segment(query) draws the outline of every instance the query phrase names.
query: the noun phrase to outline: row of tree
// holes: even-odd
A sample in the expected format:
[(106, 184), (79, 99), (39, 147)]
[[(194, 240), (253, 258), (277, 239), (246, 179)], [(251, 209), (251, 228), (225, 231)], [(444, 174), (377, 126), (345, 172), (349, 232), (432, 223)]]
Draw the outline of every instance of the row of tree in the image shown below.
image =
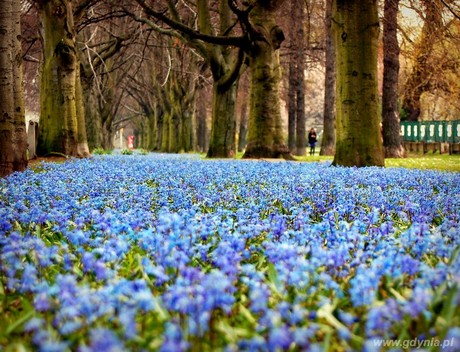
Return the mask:
[[(385, 156), (403, 156), (399, 133), (398, 80), (399, 74), (399, 49), (397, 20), (399, 0), (385, 0), (383, 28), (384, 65), (382, 101), (378, 89), (379, 22), (377, 0), (356, 1), (262, 0), (127, 1), (122, 4), (109, 0), (36, 0), (19, 5), (20, 0), (7, 0), (1, 4), (0, 43), (1, 69), (9, 73), (2, 76), (1, 93), (17, 103), (2, 104), (0, 128), (5, 138), (1, 139), (0, 166), (3, 175), (27, 166), (23, 99), (21, 83), (21, 56), (19, 15), (22, 10), (23, 55), (27, 82), (33, 82), (33, 72), (38, 72), (40, 109), (39, 156), (57, 152), (67, 155), (85, 157), (95, 147), (111, 148), (114, 131), (128, 121), (135, 126), (138, 146), (151, 150), (171, 152), (198, 150), (207, 151), (207, 157), (234, 157), (236, 150), (243, 150), (246, 158), (292, 158), (292, 154), (304, 156), (306, 141), (305, 105), (306, 101), (305, 73), (309, 62), (325, 60), (324, 125), (321, 154), (334, 155), (334, 164), (352, 166), (383, 165)], [(413, 71), (406, 80), (403, 107), (410, 118), (417, 118), (420, 97), (434, 80), (426, 75), (430, 70), (428, 55), (438, 43), (432, 33), (444, 24), (442, 14), (448, 10), (453, 21), (457, 10), (451, 1), (422, 1), (424, 17), (420, 48), (416, 53)], [(285, 141), (281, 115), (281, 89), (287, 87), (288, 135)], [(206, 118), (209, 110), (211, 115), (210, 129)], [(26, 90), (32, 93), (34, 87), (26, 86)], [(450, 21), (444, 28), (454, 28)], [(287, 68), (283, 79), (282, 66)]]

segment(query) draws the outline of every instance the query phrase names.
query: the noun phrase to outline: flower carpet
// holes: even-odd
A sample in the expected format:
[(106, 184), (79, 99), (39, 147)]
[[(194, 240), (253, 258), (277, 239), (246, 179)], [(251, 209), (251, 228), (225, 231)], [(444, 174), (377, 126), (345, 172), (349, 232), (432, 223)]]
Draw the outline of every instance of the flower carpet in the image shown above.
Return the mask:
[(400, 350), (422, 346), (427, 350), (459, 351), (460, 345), (460, 174), (401, 168), (338, 168), (325, 163), (207, 160), (191, 156), (149, 154), (145, 155), (107, 155), (57, 164), (46, 163), (0, 180), (0, 295), (1, 301), (0, 348), (48, 351), (360, 351)]

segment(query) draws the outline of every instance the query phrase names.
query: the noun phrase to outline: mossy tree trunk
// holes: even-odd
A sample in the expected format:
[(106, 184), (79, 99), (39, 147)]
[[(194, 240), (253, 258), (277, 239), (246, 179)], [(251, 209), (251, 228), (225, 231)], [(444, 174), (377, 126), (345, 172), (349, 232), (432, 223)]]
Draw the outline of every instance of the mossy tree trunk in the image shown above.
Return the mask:
[[(294, 152), (296, 145), (296, 95), (295, 82), (297, 79), (296, 68), (294, 56), (291, 49), (291, 52), (289, 57), (288, 74), (288, 99), (287, 103), (288, 107), (288, 147), (290, 151)], [(291, 42), (291, 48), (292, 48), (294, 42)], [(294, 35), (291, 36), (294, 37)]]
[(80, 65), (76, 66), (75, 91), (75, 102), (76, 106), (77, 126), (77, 154), (80, 156), (86, 157), (90, 155), (87, 137), (85, 103), (83, 90), (81, 82)]
[(24, 92), (22, 74), (22, 59), (20, 21), (20, 1), (16, 0), (6, 0), (1, 2), (0, 7), (0, 95), (1, 99), (0, 110), (0, 177), (3, 177), (15, 171), (23, 171), (27, 166), (27, 139), (25, 121), (24, 98)]
[(250, 13), (250, 17), (254, 30), (251, 47), (249, 51), (250, 85), (250, 107), (248, 127), (248, 143), (243, 158), (280, 158), (293, 159), (284, 141), (281, 116), (279, 87), (281, 79), (281, 70), (279, 56), (279, 49), (284, 37), (282, 30), (276, 25), (276, 11), (284, 1), (270, 0), (272, 1), (258, 1)]
[(156, 109), (152, 109), (151, 107), (146, 105), (142, 107), (147, 118), (147, 121), (145, 125), (146, 131), (146, 138), (145, 145), (142, 147), (147, 150), (152, 151), (157, 149), (158, 129), (158, 113)]
[(102, 123), (100, 114), (98, 112), (96, 97), (92, 92), (92, 77), (88, 77), (84, 74), (81, 78), (81, 83), (83, 98), (86, 103), (85, 116), (85, 127), (87, 134), (88, 146), (91, 151), (97, 148), (102, 148), (102, 138), (103, 140), (102, 131)]
[(199, 92), (196, 103), (196, 117), (197, 131), (196, 144), (198, 152), (205, 152), (208, 148), (207, 137), (208, 133), (207, 120), (207, 115), (206, 100), (205, 102), (206, 95), (203, 88)]
[(379, 31), (378, 4), (377, 0), (335, 0), (333, 12), (333, 30), (336, 50), (337, 78), (336, 124), (337, 134), (336, 148), (333, 165), (350, 166), (383, 166), (385, 162), (381, 137), (378, 88), (377, 65), (377, 52)]
[(295, 58), (297, 70), (297, 75), (295, 91), (296, 93), (296, 139), (295, 144), (296, 146), (294, 154), (300, 156), (306, 155), (306, 124), (305, 101), (305, 64), (306, 60), (305, 53), (305, 32), (304, 28), (305, 4), (305, 0), (295, 0), (293, 2), (295, 10), (294, 16), (296, 25), (295, 26), (295, 31), (297, 39), (297, 45)]
[[(81, 147), (86, 139), (85, 131), (79, 131), (79, 118), (76, 113), (83, 113), (78, 105), (77, 81), (79, 81), (79, 62), (75, 42), (74, 23), (71, 2), (67, 0), (37, 0), (40, 15), (43, 56), (40, 79), (40, 102), (41, 106), (37, 155), (45, 155), (53, 152), (57, 152), (72, 156), (86, 156), (81, 154)], [(84, 115), (79, 117), (83, 119)]]
[(220, 85), (218, 82), (214, 82), (213, 88), (212, 109), (212, 121), (209, 146), (207, 154), (207, 157), (212, 158), (229, 158), (234, 157), (236, 148), (236, 109), (237, 83), (235, 82), (228, 87), (224, 85)]
[(241, 106), (239, 123), (238, 144), (238, 152), (242, 152), (245, 149), (247, 141), (247, 136), (248, 114), (247, 103), (248, 102), (244, 101)]
[(398, 104), (398, 95), (399, 59), (399, 53), (400, 51), (397, 36), (397, 20), (399, 0), (385, 0), (384, 11), (384, 28), (383, 35), (384, 57), (383, 87), (382, 94), (382, 116), (383, 138), (385, 157), (392, 158), (399, 158), (404, 157), (405, 153), (400, 134), (400, 122)]
[(320, 155), (324, 155), (333, 156), (335, 152), (335, 84), (336, 77), (335, 54), (332, 37), (332, 31), (331, 24), (333, 0), (326, 0), (325, 31), (326, 35), (325, 44), (325, 86), (324, 97), (323, 120), (323, 132)]
[[(205, 50), (200, 51), (210, 66), (213, 79), (212, 100), (212, 113), (211, 128), (209, 146), (207, 153), (207, 158), (229, 158), (234, 157), (236, 150), (236, 104), (239, 75), (242, 60), (242, 56), (233, 55), (228, 48), (211, 44), (204, 44)], [(198, 0), (198, 24), (201, 32), (210, 35), (214, 35), (211, 23), (210, 9), (208, 7), (208, 1), (204, 0)], [(220, 26), (219, 31), (221, 35), (227, 31), (232, 26), (231, 17), (231, 11), (227, 1), (220, 1), (219, 6), (219, 12)]]

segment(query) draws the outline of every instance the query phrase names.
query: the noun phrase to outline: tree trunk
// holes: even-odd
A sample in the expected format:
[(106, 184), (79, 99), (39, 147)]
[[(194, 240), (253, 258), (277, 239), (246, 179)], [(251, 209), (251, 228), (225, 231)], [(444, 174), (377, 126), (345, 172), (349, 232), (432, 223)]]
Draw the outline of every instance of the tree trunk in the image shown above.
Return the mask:
[(75, 91), (75, 102), (76, 106), (77, 126), (77, 155), (84, 157), (88, 157), (90, 154), (87, 137), (86, 122), (86, 118), (84, 98), (81, 81), (80, 70), (80, 65), (76, 66)]
[(102, 127), (102, 123), (100, 114), (98, 112), (98, 108), (95, 95), (91, 94), (92, 90), (91, 77), (86, 77), (81, 77), (81, 84), (83, 96), (83, 100), (87, 102), (85, 112), (85, 128), (87, 132), (87, 136), (88, 146), (89, 150), (93, 150), (97, 148), (102, 148), (103, 144)]
[(295, 0), (294, 3), (297, 4), (297, 9), (295, 14), (297, 17), (295, 22), (297, 23), (296, 27), (297, 45), (296, 52), (297, 50), (296, 61), (297, 70), (296, 89), (296, 142), (295, 155), (302, 156), (306, 155), (306, 127), (305, 104), (305, 33), (304, 28), (305, 0)]
[[(296, 141), (296, 114), (297, 110), (296, 91), (296, 81), (298, 77), (296, 61), (296, 52), (297, 48), (296, 39), (296, 35), (295, 31), (291, 28), (290, 35), (290, 48), (288, 72), (288, 139), (288, 147), (291, 152), (295, 153)], [(291, 6), (292, 6), (291, 17), (295, 7), (292, 3)], [(297, 0), (293, 1), (293, 3), (297, 3)]]
[(249, 54), (250, 80), (250, 109), (248, 131), (248, 143), (243, 158), (277, 158), (282, 157), (288, 159), (293, 159), (284, 141), (283, 136), (280, 106), (279, 86), (281, 77), (281, 71), (279, 57), (279, 48), (284, 38), (282, 30), (276, 25), (275, 18), (276, 9), (284, 2), (272, 0), (270, 1), (258, 1), (250, 14), (253, 25), (257, 31), (257, 35), (253, 38), (253, 42)]
[(332, 37), (332, 23), (331, 21), (333, 0), (326, 0), (325, 32), (326, 33), (325, 46), (325, 81), (323, 123), (323, 132), (320, 155), (324, 155), (333, 156), (335, 152), (336, 131), (335, 130), (335, 83), (336, 79), (335, 52)]
[(234, 157), (236, 148), (236, 123), (235, 112), (237, 88), (237, 82), (235, 82), (228, 87), (223, 87), (216, 81), (213, 86), (212, 119), (212, 125), (210, 137), (209, 148), (207, 153), (207, 157), (212, 158), (230, 158)]
[(170, 150), (170, 139), (169, 132), (172, 118), (171, 117), (171, 112), (167, 110), (163, 116), (162, 133), (161, 146), (160, 150), (164, 152), (169, 152)]
[[(241, 65), (235, 64), (241, 59), (238, 57), (232, 57), (228, 48), (212, 45), (206, 45), (206, 53), (205, 57), (211, 68), (213, 78), (212, 101), (212, 117), (209, 147), (207, 154), (207, 158), (230, 158), (234, 157), (236, 149), (236, 102), (239, 74), (233, 74), (233, 71), (238, 72)], [(204, 33), (209, 35), (213, 34), (209, 5), (207, 1), (199, 0), (198, 7), (199, 29)], [(232, 26), (231, 19), (231, 11), (226, 0), (219, 3), (220, 34), (222, 35)]]
[(207, 139), (207, 132), (206, 115), (207, 117), (206, 108), (205, 94), (204, 90), (200, 90), (199, 97), (198, 96), (196, 109), (197, 131), (197, 148), (199, 152), (203, 152), (207, 150), (208, 146), (206, 141)]
[(244, 101), (241, 106), (240, 121), (239, 125), (238, 142), (238, 152), (242, 152), (245, 148), (246, 147), (247, 133), (248, 115), (247, 114), (247, 103), (248, 102)]
[(147, 119), (148, 137), (148, 141), (146, 145), (146, 149), (149, 151), (157, 150), (158, 136), (158, 113), (157, 109), (152, 110), (152, 109), (146, 107), (144, 110), (146, 113)]
[(385, 157), (394, 158), (399, 158), (404, 157), (404, 150), (400, 133), (400, 123), (398, 107), (398, 92), (399, 62), (399, 46), (397, 36), (397, 20), (399, 0), (385, 0), (384, 13), (384, 26), (383, 37), (384, 59), (383, 85), (382, 98), (382, 113), (383, 141), (385, 153)]
[(2, 100), (0, 107), (0, 177), (3, 177), (15, 171), (23, 171), (27, 166), (27, 139), (25, 122), (24, 101), (24, 95), (22, 73), (22, 59), (20, 21), (20, 1), (14, 0), (2, 1), (0, 5), (0, 96)]
[(43, 59), (41, 71), (40, 101), (41, 105), (39, 141), (37, 151), (37, 155), (45, 155), (53, 152), (57, 152), (73, 156), (78, 156), (78, 143), (79, 138), (76, 99), (77, 80), (79, 80), (78, 69), (79, 64), (76, 52), (73, 17), (71, 3), (66, 0), (48, 0), (39, 2), (39, 10), (42, 29), (43, 51)]
[(334, 36), (336, 49), (337, 75), (337, 118), (336, 122), (337, 132), (337, 142), (333, 165), (350, 166), (384, 166), (384, 158), (379, 120), (379, 99), (378, 92), (377, 59), (379, 24), (377, 0), (334, 0)]

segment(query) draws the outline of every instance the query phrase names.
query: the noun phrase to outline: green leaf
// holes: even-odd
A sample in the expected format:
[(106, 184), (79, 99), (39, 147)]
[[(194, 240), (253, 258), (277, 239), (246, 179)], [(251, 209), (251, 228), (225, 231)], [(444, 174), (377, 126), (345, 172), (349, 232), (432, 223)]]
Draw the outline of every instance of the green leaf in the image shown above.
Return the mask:
[(281, 293), (283, 286), (278, 277), (278, 274), (276, 269), (273, 263), (268, 263), (267, 272), (268, 278), (271, 285), (270, 285), (278, 295), (279, 296), (281, 296)]
[(258, 324), (257, 323), (257, 321), (255, 317), (253, 316), (251, 311), (246, 308), (243, 304), (239, 304), (237, 309), (246, 320), (247, 321), (252, 325)]

